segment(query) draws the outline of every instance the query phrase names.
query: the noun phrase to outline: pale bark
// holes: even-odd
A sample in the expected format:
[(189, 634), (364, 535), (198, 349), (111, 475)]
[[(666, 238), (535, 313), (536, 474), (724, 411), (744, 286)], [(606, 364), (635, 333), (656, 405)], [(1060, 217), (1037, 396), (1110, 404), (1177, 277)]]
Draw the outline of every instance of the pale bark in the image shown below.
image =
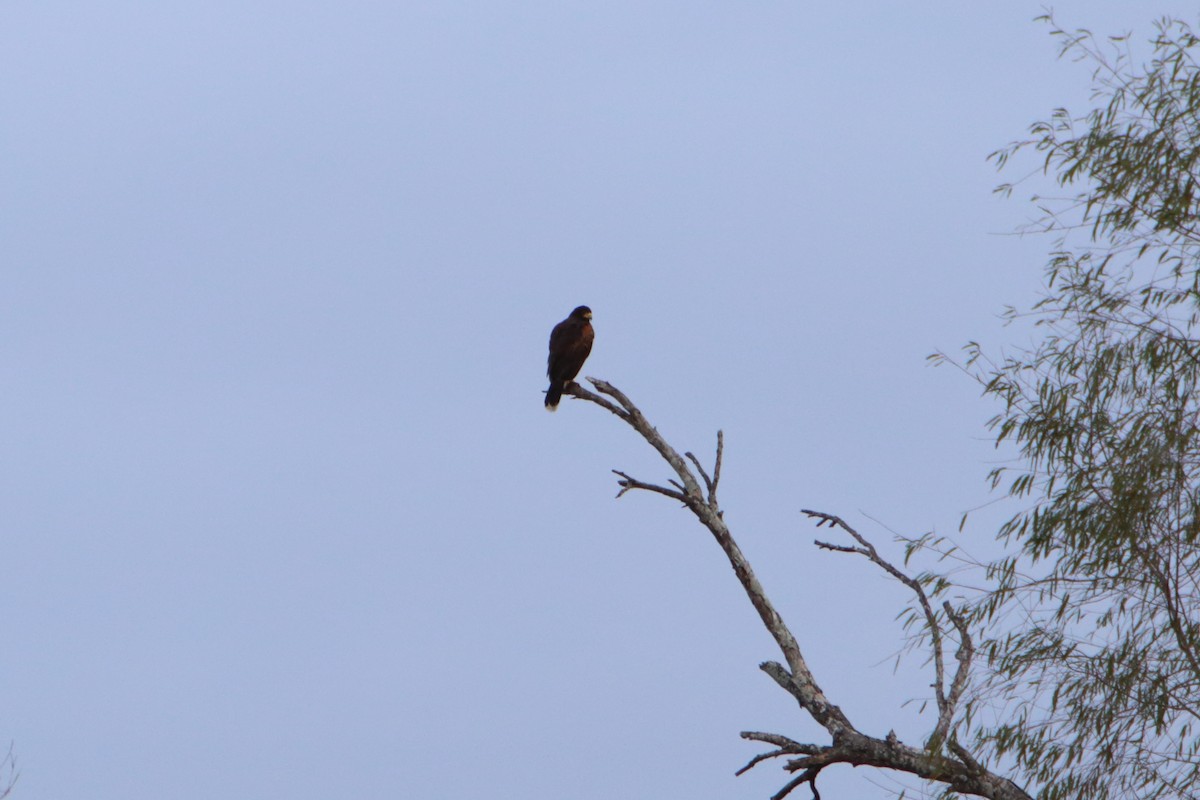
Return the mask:
[[(642, 436), (663, 458), (676, 475), (664, 485), (645, 482), (618, 470), (619, 497), (632, 489), (650, 491), (679, 501), (708, 529), (726, 555), (747, 596), (782, 653), (787, 666), (770, 660), (759, 667), (798, 702), (801, 708), (829, 734), (830, 744), (801, 743), (780, 734), (744, 731), (741, 737), (770, 744), (775, 748), (754, 758), (739, 774), (768, 759), (788, 756), (783, 769), (796, 774), (772, 799), (778, 800), (807, 782), (816, 800), (820, 800), (815, 781), (822, 769), (835, 763), (875, 767), (906, 773), (943, 786), (961, 794), (997, 800), (1033, 800), (1024, 790), (981, 765), (953, 735), (957, 707), (970, 678), (973, 649), (967, 625), (949, 604), (942, 605), (947, 623), (937, 617), (921, 585), (883, 559), (866, 539), (835, 515), (805, 511), (820, 524), (842, 529), (856, 541), (856, 547), (817, 542), (826, 549), (863, 555), (914, 591), (928, 628), (933, 657), (938, 718), (923, 747), (903, 744), (892, 731), (881, 738), (865, 734), (826, 696), (808, 665), (796, 639), (767, 596), (725, 522), (717, 499), (724, 445), (723, 435), (718, 431), (715, 461), (711, 478), (693, 453), (680, 454), (664, 439), (626, 395), (604, 380), (587, 378), (600, 395), (572, 382), (563, 393), (608, 409)], [(947, 686), (942, 649), (947, 637), (958, 639), (957, 670)], [(699, 480), (687, 462), (695, 467)]]

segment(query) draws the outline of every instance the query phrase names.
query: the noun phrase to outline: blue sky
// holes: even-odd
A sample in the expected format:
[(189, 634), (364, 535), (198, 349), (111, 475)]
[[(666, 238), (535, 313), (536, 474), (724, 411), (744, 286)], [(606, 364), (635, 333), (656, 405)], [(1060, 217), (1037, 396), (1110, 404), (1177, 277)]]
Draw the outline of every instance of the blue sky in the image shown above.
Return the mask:
[[(613, 467), (658, 482), (668, 475), (644, 444), (601, 410), (567, 399), (556, 416), (542, 410), (547, 333), (576, 304), (594, 308), (597, 345), (584, 371), (622, 387), (677, 447), (711, 455), (716, 429), (726, 430), (725, 515), (830, 695), (868, 732), (918, 740), (931, 722), (917, 712), (929, 680), (917, 661), (892, 672), (903, 593), (859, 562), (814, 550), (802, 506), (838, 512), (882, 545), (896, 532), (954, 531), (962, 512), (986, 501), (988, 406), (961, 374), (926, 368), (925, 355), (973, 340), (1013, 342), (996, 318), (1003, 305), (1033, 300), (1048, 241), (1008, 236), (1029, 208), (991, 196), (998, 177), (984, 158), (1059, 105), (1085, 107), (1088, 69), (1059, 60), (1034, 3), (631, 3), (339, 2), (10, 2), (0, 4), (0, 642), (0, 741), (13, 740), (21, 771), (16, 798), (768, 797), (786, 778), (772, 766), (732, 776), (757, 751), (736, 734), (750, 728), (820, 740), (820, 733), (756, 667), (778, 656), (707, 533), (662, 497), (614, 496)], [(1063, 23), (1148, 34), (1153, 15), (1191, 13), (1184, 4), (1057, 3)], [(831, 796), (890, 797), (887, 776), (832, 768), (821, 779)], [(986, 548), (992, 532), (985, 515), (962, 534), (968, 547)]]

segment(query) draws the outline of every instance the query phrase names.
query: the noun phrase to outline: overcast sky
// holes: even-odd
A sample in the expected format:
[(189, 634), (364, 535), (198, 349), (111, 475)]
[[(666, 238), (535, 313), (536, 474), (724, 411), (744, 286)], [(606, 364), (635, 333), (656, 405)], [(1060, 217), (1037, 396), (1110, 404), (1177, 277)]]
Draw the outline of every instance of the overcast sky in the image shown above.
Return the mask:
[[(1034, 300), (1048, 241), (1007, 236), (1030, 209), (990, 193), (1000, 178), (984, 159), (1059, 104), (1085, 108), (1089, 69), (1060, 60), (1035, 3), (511, 2), (7, 0), (0, 8), (0, 743), (14, 742), (20, 800), (209, 798), (768, 798), (788, 777), (773, 764), (733, 777), (758, 748), (737, 738), (744, 728), (828, 741), (756, 666), (779, 656), (710, 536), (663, 497), (616, 494), (612, 468), (662, 482), (667, 468), (615, 417), (568, 398), (553, 416), (541, 407), (548, 331), (579, 303), (595, 310), (596, 347), (584, 371), (623, 388), (677, 448), (710, 457), (718, 427), (727, 435), (722, 499), (729, 522), (829, 694), (865, 732), (919, 742), (933, 721), (918, 712), (930, 680), (918, 658), (894, 674), (903, 592), (861, 562), (816, 550), (800, 507), (840, 513), (898, 558), (890, 533), (953, 532), (963, 512), (989, 500), (984, 478), (995, 457), (982, 424), (994, 411), (960, 373), (926, 367), (927, 354), (975, 339), (1012, 344), (996, 313)], [(1192, 12), (1185, 3), (1072, 2), (1055, 5), (1062, 23), (1149, 34), (1154, 15)], [(884, 798), (898, 785), (877, 772), (829, 768), (820, 780), (827, 797)], [(985, 549), (994, 529), (985, 513), (962, 534), (967, 548)]]

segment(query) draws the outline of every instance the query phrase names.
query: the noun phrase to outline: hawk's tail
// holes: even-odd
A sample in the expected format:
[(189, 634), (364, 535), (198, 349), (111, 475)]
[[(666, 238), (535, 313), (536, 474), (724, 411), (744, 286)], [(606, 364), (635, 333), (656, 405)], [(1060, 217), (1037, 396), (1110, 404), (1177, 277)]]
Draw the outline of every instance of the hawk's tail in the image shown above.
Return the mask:
[(550, 387), (546, 393), (545, 402), (546, 409), (551, 412), (556, 411), (562, 395), (564, 386), (562, 383), (556, 381), (551, 383)]

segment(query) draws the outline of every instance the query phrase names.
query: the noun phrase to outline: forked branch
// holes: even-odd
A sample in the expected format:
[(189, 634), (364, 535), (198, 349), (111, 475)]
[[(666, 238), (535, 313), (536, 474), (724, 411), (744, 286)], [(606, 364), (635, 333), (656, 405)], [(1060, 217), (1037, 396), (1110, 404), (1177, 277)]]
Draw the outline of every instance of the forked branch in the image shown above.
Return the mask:
[(958, 668), (949, 690), (945, 690), (940, 627), (921, 585), (882, 559), (870, 543), (836, 516), (805, 511), (821, 523), (842, 528), (857, 542), (857, 546), (822, 544), (826, 549), (863, 554), (916, 592), (932, 634), (937, 631), (935, 663), (939, 718), (927, 747), (918, 748), (903, 744), (892, 732), (880, 739), (857, 730), (846, 714), (825, 695), (807, 664), (796, 639), (767, 596), (724, 521), (717, 497), (724, 446), (723, 435), (718, 431), (716, 455), (711, 478), (693, 452), (681, 457), (625, 394), (601, 379), (587, 378), (599, 395), (576, 383), (569, 384), (563, 393), (603, 407), (634, 429), (664, 459), (674, 473), (667, 486), (645, 482), (618, 470), (619, 497), (631, 490), (650, 491), (680, 502), (708, 529), (726, 555), (747, 596), (783, 654), (787, 666), (768, 660), (759, 667), (789, 693), (809, 716), (826, 730), (832, 742), (828, 745), (804, 744), (778, 734), (743, 732), (742, 737), (773, 745), (774, 749), (754, 758), (739, 774), (770, 758), (788, 757), (783, 768), (797, 774), (772, 799), (780, 800), (798, 787), (808, 783), (816, 800), (820, 799), (815, 780), (824, 767), (838, 763), (895, 770), (945, 785), (959, 793), (997, 800), (1033, 800), (1016, 785), (982, 767), (950, 734), (954, 711), (967, 682), (973, 650), (965, 623), (947, 604), (943, 608), (959, 635)]
[(943, 604), (943, 610), (958, 634), (961, 643), (956, 655), (958, 663), (956, 673), (947, 691), (945, 676), (942, 622), (938, 618), (921, 583), (905, 573), (883, 558), (869, 541), (838, 516), (802, 508), (802, 513), (817, 521), (817, 527), (827, 526), (845, 531), (857, 542), (858, 546), (837, 545), (819, 540), (813, 542), (819, 547), (830, 551), (852, 553), (866, 557), (915, 594), (925, 620), (935, 672), (934, 692), (939, 713), (934, 730), (928, 741), (930, 750), (937, 750), (947, 741), (960, 698), (968, 680), (974, 649), (970, 635), (964, 620), (948, 602)]

